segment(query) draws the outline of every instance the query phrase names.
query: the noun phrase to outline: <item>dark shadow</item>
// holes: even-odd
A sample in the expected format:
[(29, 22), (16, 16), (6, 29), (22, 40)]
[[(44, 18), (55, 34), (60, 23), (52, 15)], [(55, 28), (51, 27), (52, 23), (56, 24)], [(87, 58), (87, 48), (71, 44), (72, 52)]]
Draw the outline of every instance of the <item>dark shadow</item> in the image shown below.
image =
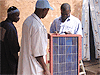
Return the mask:
[(89, 34), (90, 42), (90, 60), (93, 61), (95, 60), (95, 49), (94, 40), (94, 36), (92, 26), (91, 19), (90, 6), (89, 4), (89, 24), (90, 22), (89, 28), (90, 36)]

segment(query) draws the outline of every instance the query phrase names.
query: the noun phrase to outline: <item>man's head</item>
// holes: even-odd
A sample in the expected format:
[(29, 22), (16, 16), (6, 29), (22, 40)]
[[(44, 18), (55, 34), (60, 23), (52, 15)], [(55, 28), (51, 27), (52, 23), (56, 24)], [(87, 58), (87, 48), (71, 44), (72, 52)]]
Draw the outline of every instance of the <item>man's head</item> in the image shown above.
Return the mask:
[(54, 9), (52, 8), (47, 0), (38, 0), (36, 3), (36, 7), (35, 14), (40, 18), (44, 18), (47, 14), (50, 8), (52, 10)]
[(71, 8), (69, 4), (67, 3), (63, 3), (61, 6), (61, 14), (62, 22), (63, 22), (70, 16)]
[(12, 22), (18, 22), (20, 18), (19, 17), (20, 13), (18, 9), (14, 6), (10, 7), (7, 11), (8, 17)]

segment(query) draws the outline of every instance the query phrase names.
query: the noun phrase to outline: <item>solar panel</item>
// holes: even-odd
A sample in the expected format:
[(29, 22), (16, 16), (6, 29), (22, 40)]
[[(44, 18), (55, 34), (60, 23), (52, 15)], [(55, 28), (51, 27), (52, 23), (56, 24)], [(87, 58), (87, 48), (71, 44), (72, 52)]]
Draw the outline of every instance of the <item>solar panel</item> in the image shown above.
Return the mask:
[(78, 75), (79, 71), (79, 67), (78, 63), (79, 65), (79, 61), (81, 58), (81, 54), (80, 56), (81, 52), (80, 54), (81, 50), (80, 52), (81, 48), (80, 49), (81, 45), (81, 41), (80, 43), (81, 39), (81, 36), (79, 35), (71, 35), (67, 34), (69, 35), (51, 35), (50, 42), (50, 67), (51, 75)]

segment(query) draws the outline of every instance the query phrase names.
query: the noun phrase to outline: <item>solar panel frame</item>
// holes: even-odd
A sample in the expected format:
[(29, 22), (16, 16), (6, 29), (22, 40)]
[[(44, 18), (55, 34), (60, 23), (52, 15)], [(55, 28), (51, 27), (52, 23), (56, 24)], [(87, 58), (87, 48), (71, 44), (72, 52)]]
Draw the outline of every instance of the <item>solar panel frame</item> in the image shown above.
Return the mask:
[[(49, 46), (50, 50), (50, 58), (49, 56), (50, 60), (50, 69), (51, 75), (53, 75), (53, 71), (56, 71), (54, 70), (53, 69), (53, 62), (54, 64), (53, 59), (57, 59), (58, 58), (53, 58), (53, 54), (54, 56), (53, 51), (53, 47), (54, 43), (53, 42), (53, 38), (54, 38), (57, 37), (55, 38), (59, 37), (57, 38), (62, 37), (73, 37), (71, 38), (75, 37), (79, 38), (77, 39), (78, 43), (77, 41), (78, 53), (78, 62), (77, 60), (78, 64), (78, 75), (79, 75), (79, 67), (80, 69), (79, 63), (81, 59), (82, 61), (82, 39), (81, 35), (73, 34), (62, 35), (50, 34)], [(63, 60), (59, 61), (62, 62), (62, 61)], [(66, 65), (61, 65), (64, 66)], [(54, 41), (56, 42), (58, 41)], [(69, 42), (70, 44), (70, 41)], [(55, 44), (56, 44), (57, 43), (55, 43)], [(62, 44), (63, 44), (63, 43), (62, 42)], [(65, 70), (64, 69), (64, 71), (65, 71)]]

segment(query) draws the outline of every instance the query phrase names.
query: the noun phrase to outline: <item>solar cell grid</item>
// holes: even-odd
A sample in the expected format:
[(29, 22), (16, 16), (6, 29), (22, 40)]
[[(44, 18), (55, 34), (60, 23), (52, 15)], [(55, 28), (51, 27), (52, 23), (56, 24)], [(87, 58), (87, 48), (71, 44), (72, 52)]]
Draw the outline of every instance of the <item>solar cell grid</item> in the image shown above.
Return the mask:
[(78, 38), (76, 37), (53, 37), (53, 75), (78, 75)]

